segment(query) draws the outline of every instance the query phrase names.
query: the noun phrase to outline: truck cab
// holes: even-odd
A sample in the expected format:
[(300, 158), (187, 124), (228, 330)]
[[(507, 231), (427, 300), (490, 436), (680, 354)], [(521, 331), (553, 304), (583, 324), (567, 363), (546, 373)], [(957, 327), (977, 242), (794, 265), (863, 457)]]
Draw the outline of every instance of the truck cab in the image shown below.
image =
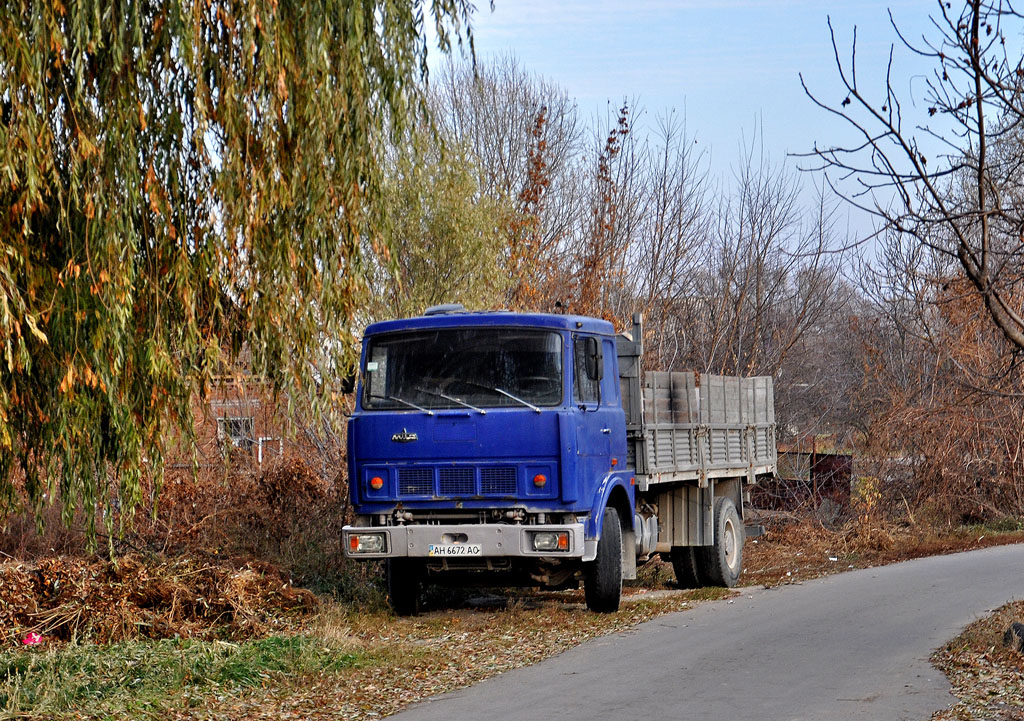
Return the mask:
[(588, 608), (604, 613), (618, 609), (623, 578), (635, 578), (637, 563), (659, 553), (670, 558), (680, 585), (736, 585), (742, 569), (744, 502), (750, 486), (777, 468), (772, 378), (746, 378), (643, 369), (643, 318), (634, 315), (632, 334), (617, 334), (608, 321), (578, 316), (501, 312), (468, 313), (460, 306), (439, 306), (419, 317), (371, 324), (364, 333), (356, 407), (348, 426), (349, 487), (356, 518), (342, 530), (345, 555), (359, 560), (385, 559), (390, 603), (399, 614), (417, 613), (423, 582), (574, 587), (582, 581)]
[(365, 329), (356, 407), (348, 426), (350, 495), (358, 517), (343, 531), (347, 556), (388, 559), (389, 593), (396, 610), (416, 612), (419, 584), (428, 579), (502, 576), (505, 582), (558, 586), (577, 583), (577, 575), (596, 559), (607, 507), (613, 509), (620, 532), (632, 530), (635, 479), (627, 464), (626, 419), (621, 401), (614, 327), (606, 321), (586, 317), (502, 312), (471, 313), (449, 306), (417, 318), (376, 323)]

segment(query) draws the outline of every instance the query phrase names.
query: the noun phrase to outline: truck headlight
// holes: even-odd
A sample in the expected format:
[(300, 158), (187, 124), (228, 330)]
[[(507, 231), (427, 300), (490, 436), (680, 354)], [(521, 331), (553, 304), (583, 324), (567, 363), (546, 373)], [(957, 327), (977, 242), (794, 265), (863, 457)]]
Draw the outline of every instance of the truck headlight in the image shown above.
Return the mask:
[(349, 535), (349, 549), (352, 554), (363, 553), (381, 553), (386, 551), (386, 539), (384, 533), (364, 533), (356, 534), (354, 533)]
[(556, 531), (552, 532), (536, 532), (532, 533), (532, 546), (534, 551), (555, 552), (565, 552), (569, 550), (569, 533), (566, 531)]

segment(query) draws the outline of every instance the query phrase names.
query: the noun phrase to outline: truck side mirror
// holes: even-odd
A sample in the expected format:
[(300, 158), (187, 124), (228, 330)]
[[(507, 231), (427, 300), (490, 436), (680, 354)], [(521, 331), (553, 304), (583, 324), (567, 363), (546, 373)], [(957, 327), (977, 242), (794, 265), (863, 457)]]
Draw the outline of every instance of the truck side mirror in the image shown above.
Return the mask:
[(603, 377), (603, 356), (600, 341), (596, 338), (588, 336), (585, 340), (585, 352), (586, 372), (588, 377), (592, 380), (601, 380)]

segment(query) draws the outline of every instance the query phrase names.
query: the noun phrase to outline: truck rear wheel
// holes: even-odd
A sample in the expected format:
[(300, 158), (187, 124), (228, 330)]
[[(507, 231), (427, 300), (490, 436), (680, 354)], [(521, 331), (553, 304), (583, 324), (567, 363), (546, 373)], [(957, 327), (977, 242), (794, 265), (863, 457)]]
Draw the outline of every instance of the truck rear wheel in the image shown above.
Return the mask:
[(726, 497), (721, 497), (715, 500), (713, 511), (714, 535), (714, 542), (712, 546), (699, 548), (701, 575), (712, 585), (731, 588), (736, 585), (742, 570), (742, 553), (744, 541), (744, 527), (732, 500)]
[(397, 616), (408, 616), (415, 615), (420, 612), (421, 578), (421, 569), (417, 563), (408, 559), (386, 559), (386, 574), (387, 590), (389, 603)]
[(617, 611), (620, 603), (622, 583), (622, 557), (621, 524), (618, 514), (613, 508), (606, 508), (604, 512), (602, 533), (598, 543), (597, 556), (595, 560), (587, 564), (584, 581), (586, 605), (592, 611), (600, 613), (609, 613)]
[(699, 577), (698, 566), (697, 549), (691, 546), (674, 546), (671, 551), (671, 560), (678, 587), (684, 589), (700, 588), (702, 584)]

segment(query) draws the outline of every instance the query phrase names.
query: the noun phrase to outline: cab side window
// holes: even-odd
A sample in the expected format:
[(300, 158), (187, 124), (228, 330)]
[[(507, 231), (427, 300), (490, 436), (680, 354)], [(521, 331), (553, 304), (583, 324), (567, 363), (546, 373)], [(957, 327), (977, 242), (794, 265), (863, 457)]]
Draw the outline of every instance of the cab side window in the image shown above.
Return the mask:
[(574, 401), (582, 403), (600, 403), (600, 373), (595, 371), (595, 367), (599, 368), (602, 361), (600, 357), (590, 359), (588, 364), (588, 355), (593, 356), (595, 347), (599, 349), (600, 345), (596, 338), (577, 337), (574, 342), (574, 373), (575, 377), (574, 390)]

